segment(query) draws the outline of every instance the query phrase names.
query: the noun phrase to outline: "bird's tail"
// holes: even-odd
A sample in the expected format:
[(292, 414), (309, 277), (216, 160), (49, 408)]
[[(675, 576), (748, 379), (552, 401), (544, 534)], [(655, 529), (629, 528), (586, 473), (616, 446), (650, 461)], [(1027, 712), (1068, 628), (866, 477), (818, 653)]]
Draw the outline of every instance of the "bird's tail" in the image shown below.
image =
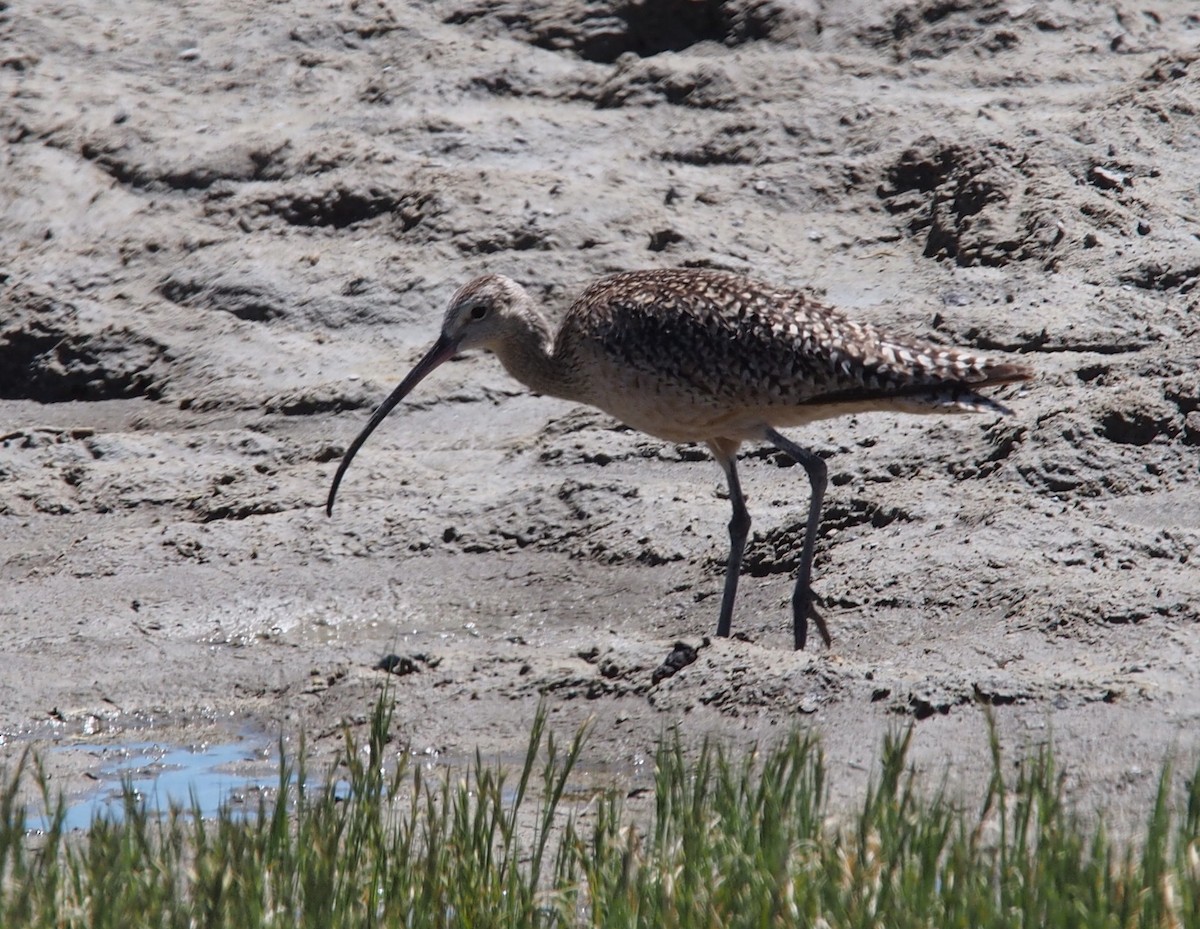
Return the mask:
[(972, 387), (979, 387), (1014, 383), (1034, 379), (1034, 370), (1028, 365), (1009, 362), (1001, 362), (990, 359), (984, 359), (980, 365), (980, 378), (971, 380)]
[(976, 413), (1009, 415), (1012, 411), (1002, 404), (977, 392), (981, 388), (1016, 383), (1032, 379), (1035, 373), (1028, 365), (997, 361), (987, 358), (973, 357), (969, 379), (944, 381), (940, 383), (920, 385), (915, 384), (902, 388), (894, 394), (897, 408), (916, 413)]

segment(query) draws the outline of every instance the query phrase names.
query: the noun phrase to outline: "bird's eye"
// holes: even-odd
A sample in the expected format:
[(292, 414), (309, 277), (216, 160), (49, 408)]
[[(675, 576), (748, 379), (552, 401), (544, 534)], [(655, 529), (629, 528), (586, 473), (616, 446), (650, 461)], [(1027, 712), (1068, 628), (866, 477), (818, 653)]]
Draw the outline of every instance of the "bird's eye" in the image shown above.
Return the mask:
[(473, 320), (481, 320), (485, 318), (488, 312), (488, 307), (482, 304), (478, 304), (473, 306), (470, 312), (470, 315)]

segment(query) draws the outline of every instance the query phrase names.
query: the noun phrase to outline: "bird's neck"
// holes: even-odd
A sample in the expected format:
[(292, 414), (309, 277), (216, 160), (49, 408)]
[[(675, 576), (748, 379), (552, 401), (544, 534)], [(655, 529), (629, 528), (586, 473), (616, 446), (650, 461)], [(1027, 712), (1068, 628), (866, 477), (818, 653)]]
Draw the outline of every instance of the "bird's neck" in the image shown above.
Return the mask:
[(495, 346), (493, 350), (509, 374), (537, 393), (564, 399), (576, 399), (577, 372), (554, 353), (550, 324), (538, 313), (532, 310), (524, 317), (527, 324), (512, 332), (502, 344)]

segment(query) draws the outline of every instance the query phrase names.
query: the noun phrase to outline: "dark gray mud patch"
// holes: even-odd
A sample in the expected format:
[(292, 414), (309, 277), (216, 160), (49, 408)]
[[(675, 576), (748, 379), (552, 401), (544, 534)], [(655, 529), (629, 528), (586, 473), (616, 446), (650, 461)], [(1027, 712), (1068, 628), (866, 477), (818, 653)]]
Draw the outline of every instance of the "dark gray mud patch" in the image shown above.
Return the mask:
[(681, 67), (677, 64), (639, 59), (627, 56), (619, 60), (613, 73), (597, 86), (582, 89), (580, 98), (591, 100), (598, 108), (651, 107), (665, 102), (672, 105), (700, 109), (734, 109), (738, 103), (738, 92), (724, 69), (717, 64), (707, 63), (694, 67)]
[[(755, 577), (765, 577), (778, 574), (793, 575), (799, 568), (805, 528), (801, 521), (794, 524), (754, 533), (748, 543), (743, 562), (743, 574)], [(907, 521), (911, 518), (907, 512), (895, 507), (886, 507), (874, 502), (856, 498), (844, 503), (830, 502), (823, 511), (819, 534), (825, 538), (834, 532), (858, 526), (869, 525), (875, 528), (882, 528), (899, 519)], [(723, 566), (725, 562), (723, 555), (718, 563)]]
[(274, 396), (266, 400), (262, 406), (267, 413), (277, 413), (287, 416), (306, 416), (363, 409), (374, 406), (378, 399), (368, 385), (356, 382), (348, 387), (323, 386), (309, 389), (303, 389)]
[(549, 251), (559, 246), (551, 234), (543, 230), (522, 225), (508, 229), (487, 231), (481, 234), (471, 234), (458, 237), (454, 243), (461, 253), (467, 255), (486, 255), (509, 251)]
[(863, 26), (857, 33), (856, 38), (868, 47), (890, 50), (896, 61), (941, 59), (965, 48), (978, 57), (997, 55), (1019, 46), (1029, 31), (1058, 31), (1063, 26), (1047, 14), (1029, 15), (1008, 10), (999, 0), (919, 0), (896, 9), (886, 20)]
[(1177, 291), (1182, 294), (1190, 293), (1200, 281), (1200, 263), (1186, 263), (1178, 267), (1173, 267), (1156, 260), (1151, 260), (1139, 265), (1135, 268), (1119, 276), (1119, 281), (1142, 289), (1154, 291)]
[(286, 171), (282, 157), (287, 144), (251, 145), (240, 151), (221, 150), (210, 152), (166, 152), (151, 142), (135, 141), (113, 135), (89, 139), (79, 145), (79, 154), (119, 182), (132, 188), (144, 190), (203, 191), (222, 181), (241, 182), (276, 179)]
[(1052, 212), (1041, 208), (1035, 194), (1037, 169), (1028, 154), (1017, 152), (1001, 141), (982, 147), (942, 141), (928, 135), (916, 141), (885, 169), (883, 181), (875, 191), (889, 212), (905, 219), (908, 233), (924, 240), (924, 257), (953, 260), (957, 265), (1000, 267), (1014, 261), (1035, 258), (1045, 259), (1062, 238)]
[(170, 360), (166, 347), (150, 337), (123, 326), (106, 325), (90, 318), (77, 306), (17, 285), (0, 294), (0, 303), (6, 311), (0, 328), (0, 399), (21, 399), (44, 403), (124, 399), (143, 396), (158, 400), (167, 381), (166, 368)]
[(659, 152), (661, 160), (697, 166), (732, 165), (753, 165), (763, 160), (763, 129), (751, 123), (733, 122), (709, 132), (703, 137), (695, 137), (699, 134), (689, 134), (686, 142), (677, 147)]
[(403, 202), (403, 197), (377, 188), (349, 189), (342, 186), (318, 193), (282, 196), (270, 202), (271, 211), (291, 225), (304, 226), (325, 226), (342, 229), (378, 216), (399, 211)]
[(265, 322), (287, 315), (279, 297), (267, 288), (248, 283), (209, 281), (172, 275), (158, 288), (161, 295), (171, 302), (181, 306), (196, 307), (224, 312), (246, 321)]
[(1181, 147), (1195, 144), (1199, 134), (1196, 118), (1200, 111), (1200, 54), (1192, 53), (1169, 53), (1154, 63), (1142, 76), (1105, 105), (1130, 112), (1152, 133)]
[(344, 229), (377, 219), (391, 219), (397, 233), (405, 233), (420, 224), (432, 210), (433, 195), (427, 191), (403, 190), (369, 184), (357, 184), (346, 181), (317, 189), (277, 190), (227, 202), (228, 191), (213, 199), (208, 208), (210, 213), (232, 213), (245, 231), (250, 231), (272, 220), (281, 220), (290, 226), (319, 228)]

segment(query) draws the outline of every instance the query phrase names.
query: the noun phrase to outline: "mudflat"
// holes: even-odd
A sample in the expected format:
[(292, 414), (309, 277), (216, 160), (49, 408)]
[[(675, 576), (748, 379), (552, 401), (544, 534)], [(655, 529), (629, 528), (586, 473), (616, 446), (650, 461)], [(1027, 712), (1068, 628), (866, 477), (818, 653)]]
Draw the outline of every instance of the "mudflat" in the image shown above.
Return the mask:
[[(1087, 808), (1139, 812), (1165, 756), (1194, 759), (1200, 730), (1200, 88), (1200, 18), (1193, 3), (846, 2), (487, 0), (43, 4), (13, 0), (0, 9), (0, 763), (26, 749), (151, 738), (177, 744), (306, 735), (319, 756), (365, 720), (384, 681), (393, 688), (397, 748), (446, 759), (519, 752), (539, 700), (561, 733), (593, 719), (586, 763), (616, 778), (646, 779), (662, 732), (746, 747), (801, 725), (821, 733), (838, 797), (862, 786), (887, 730), (914, 724), (913, 762), (932, 777), (968, 781), (987, 770), (986, 709), (1014, 757), (1053, 738), (1071, 794)], [(1013, 416), (845, 416), (790, 433), (827, 460), (831, 478), (813, 582), (835, 642), (792, 652), (789, 603), (809, 493), (803, 470), (770, 449), (747, 449), (740, 471), (754, 521), (731, 640), (713, 639), (727, 545), (725, 480), (704, 449), (652, 441), (589, 409), (529, 394), (486, 355), (445, 364), (375, 434), (349, 472), (332, 519), (322, 509), (336, 461), (371, 411), (434, 340), (449, 294), (480, 272), (515, 277), (557, 318), (590, 280), (618, 270), (680, 266), (720, 268), (811, 291), (855, 317), (945, 344), (1011, 356), (1037, 369), (1033, 383), (996, 392)], [(88, 789), (89, 754), (53, 752), (50, 773), (68, 794)]]

